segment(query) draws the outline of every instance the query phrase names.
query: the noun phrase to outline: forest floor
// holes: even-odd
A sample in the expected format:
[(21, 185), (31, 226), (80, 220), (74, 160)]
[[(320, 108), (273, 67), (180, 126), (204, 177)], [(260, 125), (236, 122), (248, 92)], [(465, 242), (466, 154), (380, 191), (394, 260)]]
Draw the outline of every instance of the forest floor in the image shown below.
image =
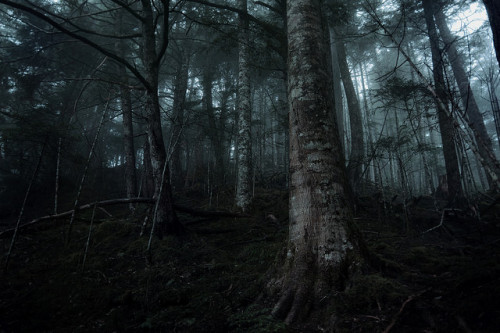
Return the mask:
[[(67, 220), (45, 221), (21, 230), (7, 270), (3, 270), (0, 282), (0, 332), (223, 332), (289, 332), (303, 331), (274, 320), (270, 314), (274, 299), (265, 293), (271, 267), (275, 265), (286, 244), (287, 230), (287, 193), (275, 190), (260, 190), (253, 203), (251, 218), (232, 218), (196, 220), (189, 216), (179, 215), (183, 221), (188, 222), (186, 235), (180, 239), (171, 237), (153, 241), (151, 261), (146, 259), (147, 236), (139, 237), (144, 214), (126, 215), (124, 207), (108, 209), (111, 217), (100, 212), (92, 229), (89, 249), (83, 266), (83, 259), (89, 231), (90, 212), (82, 212), (74, 227), (70, 245), (65, 245), (64, 239), (68, 229)], [(498, 332), (500, 327), (500, 224), (498, 207), (492, 207), (478, 220), (468, 215), (435, 210), (428, 197), (413, 202), (407, 218), (400, 206), (387, 202), (384, 210), (379, 198), (368, 196), (360, 200), (355, 218), (370, 250), (380, 258), (381, 267), (371, 267), (357, 277), (350, 288), (339, 294), (338, 303), (333, 307), (336, 332)], [(4, 254), (8, 251), (11, 237), (1, 237), (0, 248)], [(311, 330), (321, 332), (321, 325), (312, 323)]]

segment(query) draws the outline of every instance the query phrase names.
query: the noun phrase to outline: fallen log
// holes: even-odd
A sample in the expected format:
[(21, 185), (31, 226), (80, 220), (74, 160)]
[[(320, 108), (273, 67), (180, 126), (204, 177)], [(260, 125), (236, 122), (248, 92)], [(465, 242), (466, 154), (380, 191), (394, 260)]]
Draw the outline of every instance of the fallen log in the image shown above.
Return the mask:
[[(237, 213), (224, 211), (206, 211), (192, 208), (176, 204), (174, 204), (174, 209), (177, 211), (199, 217), (214, 218), (229, 217), (240, 218), (251, 217), (251, 215)], [(95, 206), (100, 207), (121, 204), (137, 203), (152, 204), (156, 203), (154, 198), (123, 198), (121, 199), (113, 199), (95, 202), (79, 206), (76, 210), (77, 212), (89, 209)], [(38, 223), (47, 220), (63, 218), (71, 215), (75, 210), (70, 210), (57, 214), (49, 215), (37, 218), (29, 222), (20, 225), (19, 228), (24, 228)], [(10, 234), (16, 229), (12, 228), (0, 232), (0, 237)]]

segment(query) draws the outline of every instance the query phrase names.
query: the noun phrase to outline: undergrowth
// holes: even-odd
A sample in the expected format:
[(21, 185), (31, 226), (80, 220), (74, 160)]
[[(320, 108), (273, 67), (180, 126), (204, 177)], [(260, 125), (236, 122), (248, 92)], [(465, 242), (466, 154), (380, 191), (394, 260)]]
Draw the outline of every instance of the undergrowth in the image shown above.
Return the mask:
[[(143, 215), (138, 214), (134, 217), (113, 211), (114, 218), (101, 216), (92, 229), (89, 249), (84, 263), (85, 246), (89, 232), (88, 218), (83, 217), (75, 223), (70, 244), (66, 245), (67, 221), (48, 221), (21, 231), (10, 261), (9, 269), (3, 272), (0, 284), (0, 332), (277, 332), (300, 331), (294, 326), (287, 327), (270, 315), (275, 301), (266, 291), (270, 269), (279, 264), (275, 260), (286, 244), (287, 231), (286, 194), (278, 191), (266, 191), (259, 194), (253, 205), (251, 218), (210, 220), (188, 225), (186, 237), (153, 239), (150, 261), (146, 253), (148, 236), (139, 237)], [(402, 222), (396, 215), (374, 218), (374, 210), (369, 207), (358, 213), (357, 221), (370, 250), (379, 257), (383, 267), (373, 267), (355, 277), (346, 290), (339, 291), (329, 306), (329, 327), (337, 332), (454, 332), (464, 331), (495, 332), (500, 322), (500, 233), (494, 223), (481, 224), (482, 234), (477, 235), (462, 227), (460, 223), (477, 223), (469, 221), (446, 221), (448, 229), (440, 228), (425, 234), (421, 232), (439, 223), (439, 215), (419, 219), (412, 232), (403, 233)], [(326, 327), (324, 322), (315, 322), (307, 326), (311, 331), (320, 331)], [(11, 239), (2, 237), (0, 243), (3, 253), (7, 252)], [(181, 220), (189, 221), (190, 217), (181, 215)], [(461, 235), (460, 230), (469, 231)]]

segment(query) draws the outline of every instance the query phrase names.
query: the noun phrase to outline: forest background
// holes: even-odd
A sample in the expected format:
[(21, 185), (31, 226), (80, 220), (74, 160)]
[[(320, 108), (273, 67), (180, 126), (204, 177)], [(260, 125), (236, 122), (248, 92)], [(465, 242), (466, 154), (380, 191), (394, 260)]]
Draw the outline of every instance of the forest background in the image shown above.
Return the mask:
[[(166, 236), (184, 237), (190, 232), (181, 213), (210, 218), (259, 216), (263, 223), (289, 224), (287, 250), (293, 254), (275, 276), (277, 300), (272, 314), (289, 324), (303, 321), (331, 287), (343, 290), (359, 268), (349, 267), (356, 262), (372, 264), (379, 261), (366, 253), (362, 239), (351, 226), (366, 200), (375, 202), (374, 211), (394, 217), (397, 206), (403, 233), (412, 230), (411, 207), (424, 198), (443, 218), (446, 209), (458, 209), (475, 220), (498, 203), (500, 117), (499, 92), (500, 36), (500, 6), (494, 1), (420, 1), (398, 0), (323, 1), (243, 0), (71, 1), (0, 1), (0, 86), (0, 216), (4, 235), (13, 235), (5, 247), (6, 268), (15, 252), (15, 242), (27, 222), (41, 223), (67, 217), (64, 243), (70, 244), (74, 228), (85, 209), (102, 214), (113, 217), (104, 206), (119, 204), (121, 213), (138, 219), (142, 233), (150, 233), (145, 246), (150, 257), (153, 242)], [(259, 194), (268, 193), (270, 202), (289, 192), (289, 208), (259, 207)], [(315, 258), (314, 270), (330, 272), (311, 276), (299, 273), (308, 267), (309, 254)], [(301, 102), (313, 95), (324, 104), (305, 107)], [(349, 268), (345, 276), (337, 271), (347, 263)], [(310, 238), (315, 241), (302, 243), (294, 240)], [(351, 244), (343, 248), (329, 243)]]

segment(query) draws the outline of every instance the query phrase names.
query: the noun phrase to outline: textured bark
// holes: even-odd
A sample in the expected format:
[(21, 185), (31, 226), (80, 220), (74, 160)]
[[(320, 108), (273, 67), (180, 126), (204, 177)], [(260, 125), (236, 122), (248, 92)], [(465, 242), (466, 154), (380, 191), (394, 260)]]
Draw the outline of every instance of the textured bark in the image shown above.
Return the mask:
[(496, 95), (495, 91), (495, 87), (494, 80), (493, 76), (490, 76), (490, 81), (488, 85), (488, 91), (490, 98), (490, 103), (492, 111), (494, 117), (495, 127), (496, 130), (498, 143), (500, 144), (500, 104)]
[[(124, 161), (125, 171), (125, 175), (126, 193), (128, 199), (137, 196), (137, 192), (136, 161), (134, 142), (133, 120), (132, 109), (132, 104), (130, 90), (124, 86), (120, 86), (120, 97), (123, 121), (123, 135), (125, 162)], [(120, 65), (120, 74), (121, 79), (125, 84), (129, 81), (124, 67)], [(132, 203), (128, 208), (133, 209)]]
[[(251, 201), (251, 160), (252, 156), (251, 145), (251, 103), (250, 72), (249, 63), (250, 59), (249, 38), (249, 33), (248, 29), (249, 25), (247, 16), (240, 14), (239, 21), (239, 65), (238, 88), (238, 139), (237, 154), (238, 160), (236, 199), (236, 205), (244, 212), (247, 208)], [(238, 7), (245, 12), (247, 11), (247, 0), (238, 0)]]
[(500, 67), (500, 2), (497, 0), (482, 0), (486, 8), (488, 15), (493, 36), (494, 45), (498, 62)]
[(287, 5), (288, 33), (288, 85), (290, 140), (290, 167), (289, 236), (287, 256), (282, 278), (276, 283), (281, 290), (281, 296), (272, 313), (289, 323), (299, 320), (305, 320), (310, 311), (321, 311), (324, 305), (320, 301), (329, 301), (327, 297), (334, 291), (344, 287), (349, 275), (359, 265), (358, 244), (353, 232), (351, 212), (346, 197), (346, 182), (344, 161), (341, 149), (340, 141), (333, 117), (333, 104), (327, 68), (327, 46), (321, 16), (320, 4), (319, 0), (288, 0)]
[(434, 80), (436, 93), (440, 101), (436, 101), (438, 115), (438, 119), (441, 135), (446, 170), (448, 189), (449, 193), (448, 200), (451, 205), (456, 205), (463, 196), (459, 167), (454, 138), (454, 133), (453, 122), (448, 116), (449, 112), (443, 108), (447, 106), (440, 102), (448, 100), (446, 92), (442, 59), (440, 52), (437, 32), (433, 16), (432, 1), (428, 0), (423, 0), (424, 13), (431, 47)]
[(182, 167), (180, 152), (183, 140), (184, 114), (188, 81), (189, 58), (181, 57), (179, 66), (178, 66), (175, 78), (174, 88), (173, 117), (172, 150), (171, 162), (172, 168), (171, 172), (172, 178), (172, 184), (177, 191), (184, 186), (185, 178), (185, 173)]
[(335, 104), (335, 109), (336, 121), (342, 148), (345, 153), (344, 123), (343, 99), (341, 78), (339, 60), (336, 41), (335, 40), (335, 33), (334, 29), (330, 29), (330, 35), (332, 62), (332, 74)]
[(353, 191), (356, 191), (357, 183), (359, 182), (362, 172), (362, 168), (364, 157), (364, 132), (363, 128), (361, 110), (357, 94), (355, 90), (348, 66), (346, 52), (344, 42), (338, 38), (336, 43), (341, 75), (345, 90), (349, 113), (351, 132), (351, 146), (349, 159), (347, 168), (348, 172), (348, 178)]
[[(133, 117), (132, 108), (132, 101), (129, 86), (129, 80), (126, 67), (122, 63), (117, 63), (117, 73), (121, 83), (119, 87), (121, 108), (123, 121), (122, 120), (123, 132), (124, 156), (125, 180), (126, 192), (127, 198), (132, 198), (137, 196), (136, 157), (134, 143)], [(117, 33), (120, 35), (124, 34), (123, 23), (123, 12), (119, 11), (116, 21), (116, 25)], [(115, 46), (117, 54), (126, 54), (127, 52), (125, 41), (120, 39)], [(132, 211), (134, 207), (131, 203), (128, 208)]]
[(146, 197), (154, 197), (154, 182), (151, 163), (151, 159), (150, 148), (147, 138), (144, 143), (143, 152), (144, 150), (143, 163), (143, 169), (142, 195)]
[[(155, 188), (154, 197), (160, 198), (158, 207), (155, 218), (158, 226), (157, 231), (160, 237), (166, 233), (171, 234), (178, 233), (182, 230), (182, 226), (179, 221), (173, 208), (172, 193), (168, 163), (161, 125), (161, 112), (159, 103), (158, 90), (159, 59), (156, 48), (155, 20), (150, 0), (141, 0), (142, 8), (142, 38), (143, 42), (142, 49), (142, 62), (144, 67), (145, 79), (147, 81), (145, 111), (147, 122), (148, 141), (150, 150), (151, 165)], [(165, 15), (168, 11), (168, 7), (165, 3)]]
[[(458, 51), (455, 42), (456, 38), (451, 33), (446, 22), (445, 16), (441, 8), (435, 4), (434, 9), (434, 14), (437, 26), (439, 28), (440, 34), (445, 44), (445, 50), (448, 55), (457, 85), (459, 89), (460, 96), (466, 112), (468, 123), (472, 130), (478, 145), (478, 151), (485, 162), (489, 164), (491, 169), (495, 171), (495, 156), (493, 152), (491, 139), (487, 132), (482, 115), (477, 104), (474, 94), (471, 89), (469, 78), (465, 70), (465, 66), (462, 56)], [(487, 172), (489, 187), (495, 187), (496, 185)], [(500, 170), (496, 170), (498, 178)]]

